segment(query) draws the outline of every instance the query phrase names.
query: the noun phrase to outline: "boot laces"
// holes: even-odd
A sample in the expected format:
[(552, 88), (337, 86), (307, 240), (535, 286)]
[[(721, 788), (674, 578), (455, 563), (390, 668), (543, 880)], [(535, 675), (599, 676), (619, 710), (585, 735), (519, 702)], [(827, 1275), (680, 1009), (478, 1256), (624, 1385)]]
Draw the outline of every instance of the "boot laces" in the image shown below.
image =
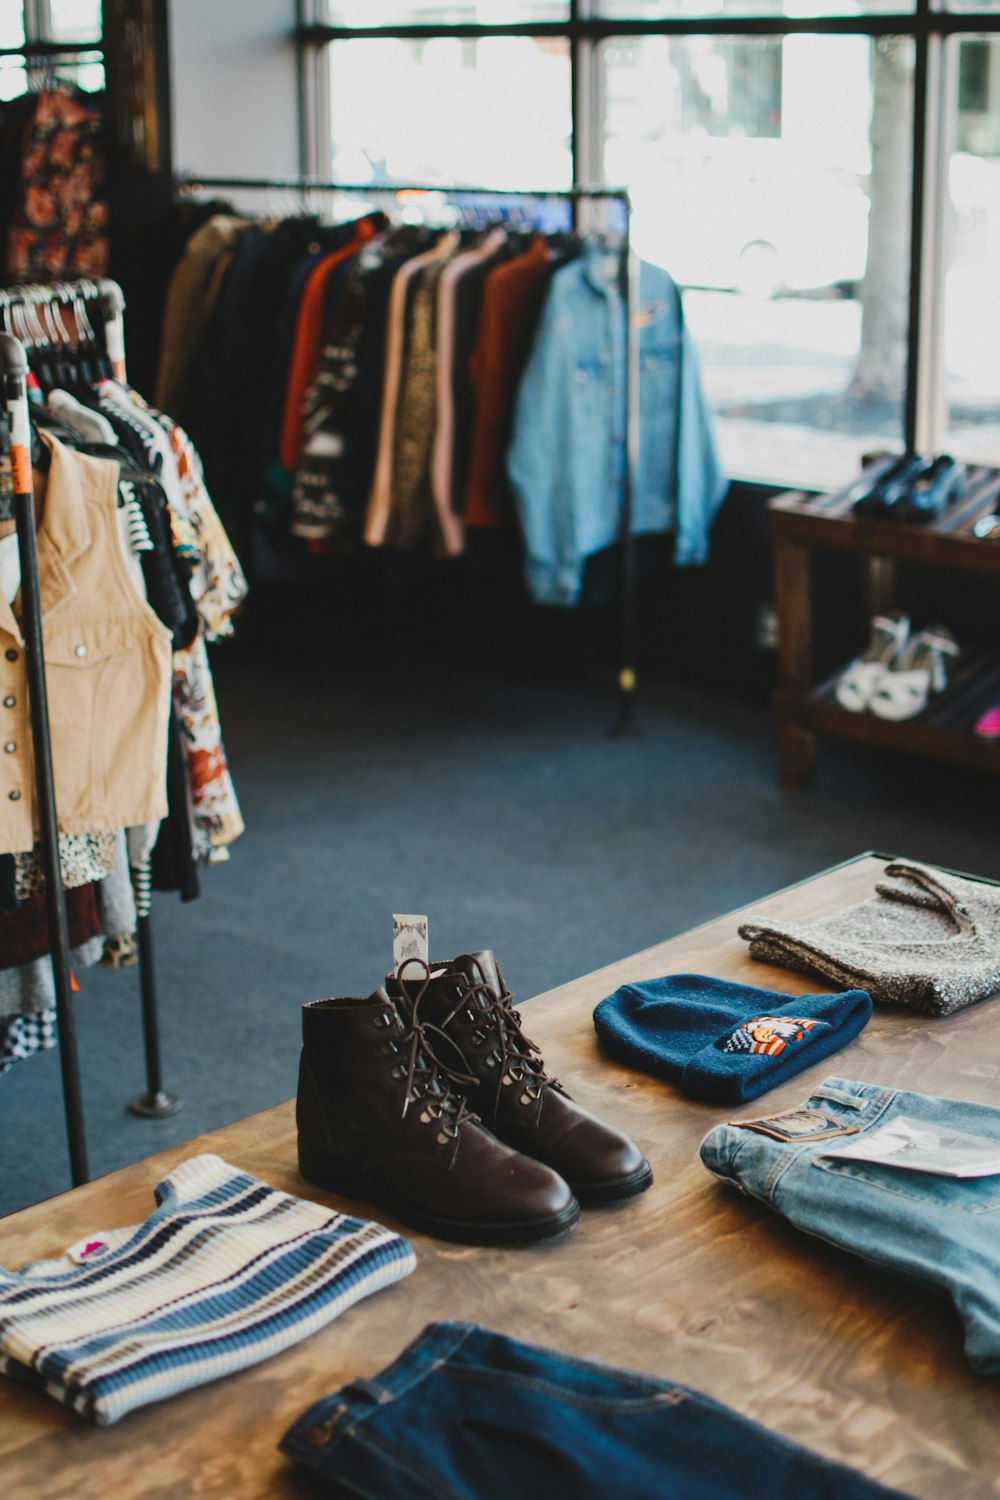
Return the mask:
[(420, 1018), (420, 1002), (430, 983), (430, 969), (421, 959), (408, 959), (400, 969), (398, 978), (402, 979), (402, 969), (418, 963), (424, 971), (422, 982), (410, 1007), (409, 1026), (403, 1037), (392, 1045), (395, 1050), (404, 1050), (407, 1058), (392, 1071), (395, 1077), (405, 1076), (406, 1082), (402, 1112), (404, 1119), (414, 1101), (422, 1103), (420, 1118), (422, 1124), (439, 1122), (438, 1143), (443, 1144), (457, 1136), (462, 1125), (476, 1116), (467, 1107), (461, 1094), (453, 1089), (452, 1084), (471, 1086), (478, 1080), (455, 1063), (446, 1063), (439, 1054), (439, 1049), (451, 1053), (458, 1062), (465, 1064), (464, 1056), (452, 1040), (436, 1025)]
[(520, 1012), (513, 1008), (514, 993), (507, 990), (498, 969), (501, 991), (498, 996), (486, 979), (469, 983), (442, 1025), (447, 1026), (459, 1011), (473, 1002), (478, 1004), (484, 1029), (496, 1036), (497, 1046), (485, 1061), (497, 1071), (493, 1105), (498, 1104), (502, 1088), (524, 1082), (519, 1101), (524, 1106), (538, 1100), (545, 1086), (558, 1083), (547, 1075), (540, 1047), (523, 1032)]

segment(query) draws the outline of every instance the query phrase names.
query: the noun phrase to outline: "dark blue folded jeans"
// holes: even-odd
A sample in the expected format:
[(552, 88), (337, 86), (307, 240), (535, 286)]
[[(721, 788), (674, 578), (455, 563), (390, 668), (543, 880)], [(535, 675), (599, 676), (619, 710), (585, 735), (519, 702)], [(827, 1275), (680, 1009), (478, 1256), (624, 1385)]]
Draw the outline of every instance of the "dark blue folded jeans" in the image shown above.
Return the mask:
[(466, 1323), (433, 1323), (375, 1380), (360, 1380), (315, 1403), (283, 1437), (281, 1450), (310, 1468), (331, 1496), (362, 1496), (372, 1500), (584, 1500), (790, 1500), (873, 1500), (899, 1496), (853, 1471), (814, 1455), (693, 1391), (659, 1380), (568, 1357)]

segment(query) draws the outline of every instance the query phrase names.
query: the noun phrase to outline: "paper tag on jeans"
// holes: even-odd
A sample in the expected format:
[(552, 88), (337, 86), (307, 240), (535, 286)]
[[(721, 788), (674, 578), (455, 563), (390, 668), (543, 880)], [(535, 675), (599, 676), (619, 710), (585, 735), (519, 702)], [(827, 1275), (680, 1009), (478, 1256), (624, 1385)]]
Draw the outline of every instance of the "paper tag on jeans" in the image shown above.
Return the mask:
[(393, 973), (398, 976), (402, 965), (409, 959), (419, 960), (429, 966), (428, 919), (426, 915), (393, 914)]
[(727, 1121), (732, 1125), (766, 1135), (781, 1142), (790, 1143), (798, 1141), (813, 1142), (858, 1132), (858, 1126), (847, 1123), (831, 1113), (807, 1107), (802, 1107), (759, 1119)]
[(972, 1135), (950, 1127), (899, 1115), (886, 1124), (848, 1144), (826, 1150), (822, 1156), (866, 1161), (902, 1169), (961, 1179), (1000, 1175), (1000, 1141)]

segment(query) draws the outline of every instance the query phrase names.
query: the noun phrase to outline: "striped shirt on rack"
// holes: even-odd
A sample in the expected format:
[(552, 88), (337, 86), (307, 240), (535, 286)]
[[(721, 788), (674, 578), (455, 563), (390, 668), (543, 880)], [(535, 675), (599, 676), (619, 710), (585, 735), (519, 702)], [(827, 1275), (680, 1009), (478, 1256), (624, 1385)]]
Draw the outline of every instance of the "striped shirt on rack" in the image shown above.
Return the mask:
[(243, 1369), (285, 1349), (321, 1327), (362, 1298), (408, 1275), (417, 1263), (410, 1243), (386, 1228), (280, 1192), (209, 1154), (180, 1165), (156, 1187), (157, 1209), (143, 1224), (89, 1236), (56, 1260), (37, 1261), (13, 1273), (0, 1268), (0, 1370), (38, 1385), (65, 1405), (104, 1426), (131, 1410)]

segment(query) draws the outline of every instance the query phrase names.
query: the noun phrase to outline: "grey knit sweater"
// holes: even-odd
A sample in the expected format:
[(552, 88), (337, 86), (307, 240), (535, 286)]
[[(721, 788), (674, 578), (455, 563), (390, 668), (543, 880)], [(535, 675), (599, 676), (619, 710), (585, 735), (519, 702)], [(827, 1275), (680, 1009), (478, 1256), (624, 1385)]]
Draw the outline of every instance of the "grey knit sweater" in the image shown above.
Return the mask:
[(739, 927), (739, 935), (749, 941), (752, 958), (808, 973), (817, 974), (845, 988), (865, 988), (875, 1000), (941, 1016), (1000, 993), (1000, 887), (979, 883), (914, 863), (895, 862), (885, 867), (886, 880), (876, 883), (876, 895), (826, 917), (804, 924), (753, 917)]

